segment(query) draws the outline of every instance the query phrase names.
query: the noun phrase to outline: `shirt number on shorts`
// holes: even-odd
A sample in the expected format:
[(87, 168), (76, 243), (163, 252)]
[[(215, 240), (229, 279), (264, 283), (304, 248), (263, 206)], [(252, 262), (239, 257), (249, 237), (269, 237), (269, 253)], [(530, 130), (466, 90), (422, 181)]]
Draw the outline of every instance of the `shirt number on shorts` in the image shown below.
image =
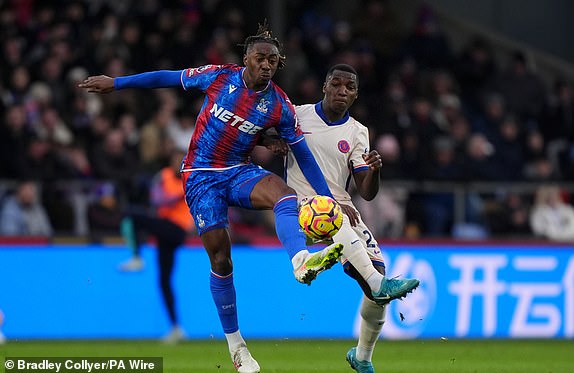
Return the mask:
[(372, 243), (373, 239), (372, 235), (371, 234), (368, 230), (364, 230), (363, 233), (367, 238), (366, 241), (367, 247), (372, 248), (376, 247), (376, 244)]

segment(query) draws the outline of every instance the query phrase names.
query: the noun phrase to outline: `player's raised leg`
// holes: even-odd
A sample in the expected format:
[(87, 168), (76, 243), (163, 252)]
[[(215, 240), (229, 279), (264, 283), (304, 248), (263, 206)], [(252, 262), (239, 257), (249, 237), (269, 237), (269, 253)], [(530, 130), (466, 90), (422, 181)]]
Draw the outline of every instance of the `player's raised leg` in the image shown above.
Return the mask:
[[(373, 300), (380, 305), (384, 305), (393, 300), (402, 298), (419, 286), (419, 281), (415, 279), (389, 279), (374, 268), (372, 260), (377, 260), (377, 256), (382, 264), (382, 258), (375, 240), (371, 240), (372, 248), (366, 247), (364, 242), (359, 237), (357, 233), (351, 226), (348, 217), (344, 215), (342, 227), (332, 239), (343, 244), (343, 257), (351, 263), (356, 271), (364, 280), (370, 289)], [(368, 229), (360, 222), (361, 226), (359, 230), (368, 232)], [(373, 259), (369, 255), (369, 249), (372, 252)]]
[(257, 182), (251, 193), (251, 201), (254, 208), (272, 208), (275, 214), (276, 228), (277, 235), (287, 252), (292, 262), (295, 277), (299, 282), (310, 284), (318, 274), (336, 264), (342, 253), (343, 246), (338, 243), (331, 245), (316, 253), (309, 253), (306, 247), (306, 237), (299, 227), (298, 219), (297, 196), (293, 189), (289, 188), (277, 175), (269, 174)]

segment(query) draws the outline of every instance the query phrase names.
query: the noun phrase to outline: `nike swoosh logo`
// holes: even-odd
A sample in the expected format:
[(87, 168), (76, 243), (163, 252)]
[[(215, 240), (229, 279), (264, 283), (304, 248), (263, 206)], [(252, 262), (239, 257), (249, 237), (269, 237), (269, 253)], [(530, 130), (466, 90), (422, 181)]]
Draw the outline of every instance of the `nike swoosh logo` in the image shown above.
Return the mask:
[(388, 296), (381, 296), (375, 297), (376, 299), (385, 300), (390, 299), (390, 296), (386, 295)]
[(234, 92), (237, 88), (236, 86), (232, 85), (230, 85), (229, 88), (229, 93), (230, 93)]
[(357, 240), (351, 242), (351, 244), (353, 244), (357, 242), (359, 242), (358, 238)]

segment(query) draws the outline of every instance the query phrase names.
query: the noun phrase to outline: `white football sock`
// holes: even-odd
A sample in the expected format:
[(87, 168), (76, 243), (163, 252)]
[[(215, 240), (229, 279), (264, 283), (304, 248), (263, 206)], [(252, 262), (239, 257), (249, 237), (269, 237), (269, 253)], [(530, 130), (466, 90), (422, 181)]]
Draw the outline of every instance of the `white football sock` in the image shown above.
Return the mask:
[(367, 283), (370, 287), (373, 292), (378, 292), (380, 289), (382, 282), (382, 280), (384, 277), (381, 273), (375, 270), (375, 271), (370, 274), (368, 278), (365, 278), (365, 279)]
[(363, 278), (374, 292), (379, 291), (383, 277), (383, 275), (376, 270), (360, 239), (352, 228), (346, 215), (345, 214), (342, 227), (333, 238), (334, 242), (343, 243), (343, 255), (353, 266)]
[(229, 334), (225, 333), (225, 336), (227, 340), (230, 353), (231, 353), (235, 352), (238, 348), (246, 346), (246, 342), (245, 341), (241, 335), (239, 330), (235, 331), (237, 332), (231, 333)]
[(365, 361), (371, 361), (375, 345), (379, 337), (385, 320), (386, 306), (381, 307), (374, 302), (364, 296), (363, 299), (360, 310), (362, 320), (361, 321), (356, 355), (358, 360)]

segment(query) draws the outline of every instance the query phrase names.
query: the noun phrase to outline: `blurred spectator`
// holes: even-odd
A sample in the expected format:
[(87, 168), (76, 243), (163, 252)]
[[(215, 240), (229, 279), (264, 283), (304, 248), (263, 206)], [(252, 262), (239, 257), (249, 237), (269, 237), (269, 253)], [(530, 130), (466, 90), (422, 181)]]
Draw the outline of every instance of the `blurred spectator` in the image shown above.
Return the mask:
[(303, 49), (302, 42), (302, 37), (300, 29), (294, 29), (289, 31), (286, 40), (284, 44), (285, 54), (289, 56), (289, 68), (279, 71), (276, 75), (277, 81), (284, 90), (286, 92), (290, 93), (295, 91), (298, 78), (309, 71), (309, 66), (308, 59)]
[(550, 97), (546, 106), (544, 115), (543, 126), (540, 126), (540, 130), (547, 145), (547, 153), (550, 161), (560, 177), (567, 179), (574, 179), (572, 149), (574, 145), (574, 91), (571, 84), (562, 80), (558, 80), (554, 86), (554, 92)]
[(118, 234), (123, 216), (122, 206), (119, 200), (118, 192), (112, 183), (107, 182), (96, 185), (93, 199), (88, 206), (87, 211), (89, 230), (92, 241), (97, 242), (101, 241), (106, 236), (114, 236)]
[(574, 91), (571, 84), (562, 80), (558, 80), (555, 84), (553, 93), (550, 97), (547, 104), (543, 121), (545, 125), (541, 126), (540, 130), (543, 134), (546, 142), (554, 140), (561, 140), (574, 141)]
[(496, 150), (493, 145), (483, 134), (475, 133), (468, 139), (465, 165), (466, 175), (466, 179), (469, 180), (495, 181), (504, 179), (500, 166), (497, 161), (495, 154)]
[(496, 194), (494, 199), (489, 199), (485, 204), (485, 213), (487, 222), (489, 229), (493, 235), (501, 236), (520, 237), (525, 237), (531, 234), (529, 222), (529, 212), (530, 210), (529, 197), (516, 192), (502, 192)]
[[(409, 98), (404, 84), (398, 76), (391, 76), (385, 86), (384, 94), (382, 104), (382, 114), (383, 118), (373, 121), (373, 132), (375, 137), (389, 133), (400, 138), (403, 132), (412, 127), (412, 121), (409, 109)], [(354, 110), (356, 112), (356, 105)], [(363, 121), (367, 123), (370, 121)]]
[[(361, 198), (354, 198), (353, 201), (361, 212), (361, 218), (369, 227), (371, 231), (376, 237), (384, 239), (393, 238), (399, 238), (403, 236), (405, 227), (406, 202), (408, 197), (408, 192), (402, 188), (386, 188), (382, 186), (374, 199), (368, 202)], [(383, 169), (387, 166), (383, 165)], [(384, 179), (382, 184), (384, 185)]]
[(49, 87), (52, 94), (52, 104), (60, 111), (64, 111), (67, 105), (66, 98), (65, 85), (61, 83), (64, 82), (64, 67), (62, 60), (53, 54), (42, 60), (40, 68), (40, 72), (42, 80)]
[(0, 212), (0, 234), (7, 236), (51, 236), (53, 232), (51, 224), (45, 209), (40, 201), (38, 186), (35, 182), (29, 181), (24, 181), (18, 185), (15, 194), (5, 198), (2, 204)]
[(574, 180), (574, 142), (569, 144), (567, 148), (559, 155), (560, 169), (561, 174), (563, 180)]
[(28, 146), (28, 142), (33, 133), (26, 119), (25, 108), (21, 105), (15, 105), (8, 108), (0, 125), (0, 178), (9, 178), (14, 179), (20, 177), (22, 173), (23, 162), (24, 155)]
[(401, 35), (399, 31), (397, 15), (393, 14), (386, 0), (368, 0), (366, 4), (358, 6), (358, 13), (355, 18), (355, 31), (358, 37), (367, 39), (372, 43), (378, 53), (386, 60), (391, 59), (396, 52), (396, 49), (401, 41)]
[(556, 181), (558, 178), (556, 171), (553, 166), (549, 159), (545, 157), (541, 157), (535, 159), (531, 161), (526, 165), (525, 174), (527, 180), (540, 182), (543, 181)]
[[(425, 88), (423, 88), (425, 96), (430, 98), (431, 102), (435, 105), (441, 104), (441, 98), (448, 96), (455, 96), (457, 101), (454, 105), (457, 110), (460, 110), (460, 101), (458, 97), (458, 90), (459, 92), (458, 84), (455, 80), (450, 70), (444, 69), (436, 70), (431, 73), (428, 78), (422, 79), (422, 84), (429, 86)], [(449, 101), (452, 102), (452, 97)], [(454, 106), (452, 105), (446, 105), (449, 106)]]
[[(455, 223), (462, 223), (454, 221), (455, 195), (452, 193), (447, 193), (433, 192), (425, 195), (421, 198), (424, 217), (423, 231), (425, 235), (433, 237), (450, 235), (455, 226)], [(451, 139), (445, 136), (439, 136), (433, 142), (433, 151), (430, 162), (426, 162), (425, 172), (425, 178), (437, 181), (459, 181), (463, 180), (465, 173), (460, 161), (455, 158), (455, 153), (454, 144)], [(481, 211), (480, 201), (475, 199), (474, 194), (468, 193), (465, 196), (465, 209), (466, 213), (465, 220), (466, 223), (479, 223)]]
[(440, 96), (437, 103), (436, 109), (433, 113), (433, 118), (437, 126), (441, 132), (448, 132), (452, 122), (457, 118), (462, 115), (461, 106), (460, 100), (458, 96), (454, 94), (447, 93)]
[(497, 66), (494, 60), (491, 48), (487, 41), (479, 37), (473, 37), (463, 49), (455, 66), (454, 71), (461, 88), (461, 98), (466, 104), (466, 109), (475, 114), (480, 111), (480, 107), (487, 88), (492, 79), (497, 73)]
[(43, 200), (43, 205), (48, 216), (53, 230), (57, 234), (68, 235), (72, 235), (76, 232), (76, 228), (79, 223), (79, 219), (76, 214), (78, 211), (74, 209), (74, 205), (72, 201), (78, 196), (78, 192), (77, 187), (65, 183), (44, 183), (42, 190)]
[(424, 155), (420, 145), (421, 141), (414, 130), (409, 130), (404, 133), (401, 139), (400, 145), (401, 151), (401, 155), (400, 159), (401, 169), (405, 178), (409, 180), (419, 180), (423, 173), (422, 166), (423, 159), (427, 155)]
[(412, 122), (410, 128), (414, 130), (419, 140), (418, 147), (424, 159), (429, 159), (432, 157), (433, 149), (433, 142), (436, 137), (442, 134), (442, 130), (434, 119), (433, 116), (433, 107), (431, 101), (423, 97), (419, 97), (413, 102), (411, 118)]
[(550, 186), (546, 185), (539, 188), (536, 193), (535, 202), (532, 208), (530, 216), (530, 224), (534, 233), (539, 236), (558, 241), (574, 242), (574, 207), (564, 202), (559, 186)]
[(401, 157), (401, 151), (399, 143), (395, 136), (391, 134), (387, 134), (379, 137), (376, 141), (375, 148), (381, 156), (383, 164), (383, 166), (380, 171), (380, 176), (383, 181), (395, 179), (403, 179), (402, 168), (400, 163)]
[(478, 115), (472, 118), (472, 124), (473, 132), (478, 132), (491, 137), (496, 134), (502, 122), (507, 115), (505, 100), (503, 96), (499, 94), (490, 92), (484, 97), (483, 109)]
[(526, 135), (526, 157), (524, 167), (524, 176), (527, 180), (536, 181), (548, 181), (557, 180), (560, 174), (559, 163), (553, 163), (547, 154), (547, 148), (541, 132), (537, 130), (530, 130)]
[(60, 147), (70, 145), (74, 140), (72, 132), (70, 130), (60, 117), (58, 112), (54, 108), (48, 107), (42, 111), (39, 126), (36, 131), (38, 136), (46, 140), (55, 146)]
[(187, 152), (190, 140), (193, 134), (195, 127), (195, 115), (194, 115), (186, 110), (180, 110), (177, 114), (177, 119), (169, 123), (167, 130), (170, 141), (174, 144), (175, 150)]
[(464, 165), (464, 160), (468, 141), (471, 135), (471, 126), (467, 118), (462, 115), (457, 115), (449, 124), (448, 135), (453, 142), (454, 149), (455, 153), (455, 158)]
[(525, 135), (525, 150), (526, 162), (534, 161), (535, 160), (546, 157), (546, 144), (541, 132), (537, 130), (529, 130)]
[(168, 130), (170, 126), (174, 127), (178, 126), (175, 122), (174, 112), (168, 107), (161, 107), (154, 115), (151, 120), (144, 124), (140, 132), (139, 151), (142, 166), (144, 170), (149, 173), (155, 173), (164, 166), (167, 162), (168, 157), (173, 147), (173, 142), (170, 141)]
[(87, 153), (91, 163), (92, 163), (103, 144), (107, 135), (112, 129), (112, 123), (109, 117), (102, 115), (96, 115), (91, 121), (89, 130), (85, 134)]
[(523, 180), (523, 166), (525, 162), (525, 153), (523, 143), (521, 139), (520, 127), (517, 122), (516, 118), (512, 116), (507, 116), (502, 122), (493, 141), (496, 151), (495, 155), (500, 169), (501, 175), (504, 180), (513, 181), (519, 181)]
[(127, 151), (132, 154), (133, 157), (139, 161), (140, 132), (137, 121), (134, 115), (130, 113), (124, 113), (118, 118), (117, 123), (117, 127), (122, 133), (124, 137), (125, 141), (124, 141)]
[(413, 58), (409, 56), (405, 56), (399, 61), (397, 68), (397, 73), (399, 77), (401, 82), (405, 87), (407, 96), (413, 98), (416, 94), (420, 84), (421, 76), (417, 62)]
[(424, 3), (420, 8), (412, 31), (404, 40), (403, 44), (399, 50), (399, 55), (403, 57), (413, 57), (421, 70), (430, 70), (442, 68), (450, 68), (453, 61), (453, 57), (447, 36), (440, 30), (438, 21), (431, 7)]
[(32, 99), (29, 91), (31, 78), (28, 69), (24, 66), (16, 66), (12, 71), (9, 82), (11, 82), (2, 97), (3, 102), (7, 105), (22, 105), (26, 106)]
[(520, 119), (524, 121), (532, 120), (539, 121), (546, 101), (546, 89), (540, 77), (533, 71), (529, 68), (526, 55), (521, 51), (516, 51), (509, 57), (509, 65), (496, 82), (496, 88), (504, 97), (508, 105), (509, 110), (517, 114)]
[(229, 63), (240, 63), (241, 59), (236, 55), (231, 46), (228, 37), (223, 29), (216, 29), (213, 34), (211, 41), (207, 43), (207, 47), (204, 53), (205, 57), (205, 63), (210, 64), (219, 65)]
[(432, 139), (432, 151), (430, 155), (430, 159), (426, 160), (424, 170), (425, 174), (424, 175), (425, 179), (440, 181), (460, 181), (464, 179), (464, 172), (460, 160), (455, 158), (455, 150), (453, 141), (448, 136), (441, 136), (434, 139)]
[(61, 149), (60, 153), (66, 173), (66, 178), (81, 179), (85, 180), (93, 178), (93, 171), (86, 152), (84, 148), (80, 146), (73, 145), (62, 149)]
[(315, 74), (307, 73), (297, 79), (295, 85), (295, 90), (290, 94), (292, 102), (295, 104), (301, 104), (309, 102), (318, 102), (322, 98), (321, 87), (321, 82)]
[(124, 134), (118, 129), (113, 129), (106, 133), (104, 141), (95, 151), (91, 162), (94, 169), (94, 173), (97, 178), (114, 181), (122, 193), (127, 193), (130, 191), (134, 175), (137, 171), (137, 160), (128, 150), (125, 144)]
[(88, 109), (88, 101), (86, 95), (77, 95), (71, 99), (71, 109), (65, 113), (65, 119), (69, 124), (72, 132), (77, 144), (88, 147), (90, 139), (90, 128), (93, 118)]
[(34, 179), (42, 181), (53, 181), (66, 176), (66, 169), (51, 143), (47, 140), (34, 135), (29, 139), (27, 147), (24, 154), (22, 165), (19, 171), (19, 178), (30, 179)]

